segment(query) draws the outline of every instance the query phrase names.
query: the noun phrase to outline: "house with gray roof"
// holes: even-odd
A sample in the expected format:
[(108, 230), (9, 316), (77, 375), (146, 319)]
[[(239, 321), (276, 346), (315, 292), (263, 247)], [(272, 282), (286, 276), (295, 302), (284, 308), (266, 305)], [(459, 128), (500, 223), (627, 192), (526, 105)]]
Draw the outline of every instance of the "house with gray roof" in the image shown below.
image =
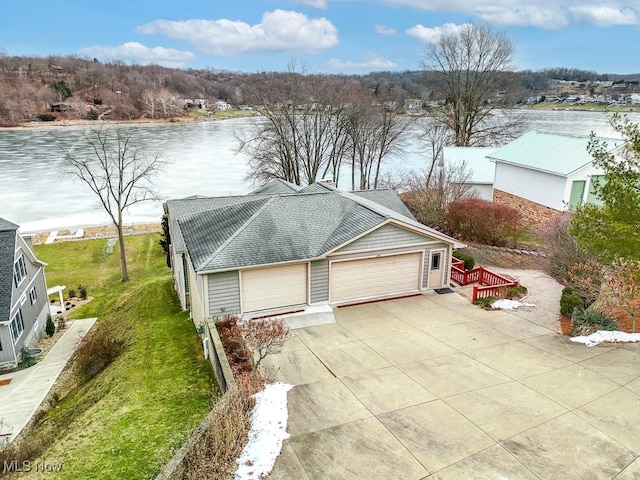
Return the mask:
[[(490, 154), (488, 158), (495, 163), (494, 191), (493, 197), (504, 194), (516, 197), (559, 211), (571, 210), (582, 204), (599, 202), (595, 190), (597, 184), (604, 181), (604, 172), (593, 164), (593, 158), (586, 149), (591, 136), (565, 133), (538, 131), (531, 131)], [(624, 140), (616, 138), (595, 137), (599, 140), (606, 143), (608, 151), (614, 154), (624, 146)]]
[(29, 239), (22, 236), (18, 231), (18, 226), (0, 217), (0, 367), (14, 368), (20, 361), (20, 351), (23, 345), (30, 346), (43, 335), (49, 310), (49, 306), (44, 268), (45, 264), (36, 258)]
[(171, 259), (175, 285), (184, 307), (190, 307), (193, 321), (235, 313), (243, 315), (268, 315), (301, 310), (314, 305), (335, 306), (413, 294), (450, 285), (450, 259), (452, 250), (464, 246), (456, 240), (417, 222), (393, 190), (358, 192), (342, 191), (330, 185), (317, 183), (292, 193), (252, 194), (242, 196), (180, 199), (166, 202), (165, 211), (169, 218)]

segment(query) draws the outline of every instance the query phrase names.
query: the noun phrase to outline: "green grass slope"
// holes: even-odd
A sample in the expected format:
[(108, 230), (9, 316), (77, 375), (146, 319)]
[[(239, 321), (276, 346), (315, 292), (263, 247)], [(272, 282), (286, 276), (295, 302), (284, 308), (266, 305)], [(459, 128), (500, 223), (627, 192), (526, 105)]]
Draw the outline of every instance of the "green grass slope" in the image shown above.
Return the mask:
[(211, 368), (203, 357), (199, 338), (186, 312), (180, 310), (164, 255), (157, 243), (158, 235), (140, 235), (126, 239), (131, 281), (125, 284), (121, 282), (117, 244), (112, 253), (108, 253), (106, 239), (38, 246), (35, 250), (38, 257), (49, 264), (46, 269), (49, 285), (61, 284), (73, 288), (79, 284), (85, 285), (94, 300), (75, 313), (76, 318), (96, 316), (100, 318), (94, 328), (94, 335), (121, 340), (125, 346), (124, 351), (98, 375), (85, 383), (76, 372), (55, 390), (62, 396), (59, 404), (46, 415), (40, 425), (30, 434), (33, 439), (55, 439), (38, 460), (62, 465), (62, 471), (55, 473), (29, 472), (19, 478), (76, 479), (140, 479), (153, 478), (209, 410), (215, 385)]

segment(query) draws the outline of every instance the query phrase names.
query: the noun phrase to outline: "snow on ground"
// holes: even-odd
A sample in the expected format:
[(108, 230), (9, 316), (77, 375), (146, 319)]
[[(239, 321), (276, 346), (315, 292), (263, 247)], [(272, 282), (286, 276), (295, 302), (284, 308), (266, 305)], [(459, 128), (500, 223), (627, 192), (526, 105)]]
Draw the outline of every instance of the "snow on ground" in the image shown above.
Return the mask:
[(267, 476), (272, 470), (281, 450), (283, 441), (290, 436), (286, 431), (288, 415), (287, 402), (287, 392), (294, 386), (278, 382), (277, 383), (265, 385), (264, 389), (255, 394), (256, 402), (252, 414), (249, 440), (237, 461), (238, 467), (235, 473), (235, 480), (256, 480)]
[(498, 309), (509, 310), (518, 308), (523, 307), (534, 307), (535, 305), (533, 304), (520, 302), (518, 301), (506, 299), (499, 299), (492, 303), (491, 306), (494, 309)]
[(611, 331), (599, 330), (587, 336), (581, 336), (571, 337), (570, 340), (577, 343), (583, 343), (588, 347), (594, 346), (604, 342), (611, 342), (615, 343), (620, 342), (640, 342), (640, 333), (629, 333), (618, 331)]

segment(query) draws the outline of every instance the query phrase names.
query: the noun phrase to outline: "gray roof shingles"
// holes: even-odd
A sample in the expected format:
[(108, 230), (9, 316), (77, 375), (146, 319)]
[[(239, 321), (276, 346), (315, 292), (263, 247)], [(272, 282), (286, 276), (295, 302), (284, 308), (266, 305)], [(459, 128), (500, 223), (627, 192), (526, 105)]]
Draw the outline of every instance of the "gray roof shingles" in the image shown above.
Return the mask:
[(351, 193), (375, 202), (388, 208), (408, 218), (415, 220), (414, 216), (395, 191), (391, 189), (378, 189), (376, 190), (370, 190), (352, 191)]
[(225, 197), (207, 199), (185, 208), (185, 200), (169, 203), (172, 214), (194, 210), (176, 219), (179, 229), (196, 271), (215, 271), (317, 258), (357, 236), (391, 219), (410, 225), (444, 240), (457, 244), (457, 241), (417, 222), (413, 216), (401, 213), (404, 209), (398, 205), (402, 202), (392, 190), (380, 192), (377, 197), (387, 205), (372, 201), (376, 196), (371, 194), (361, 195), (322, 186), (317, 193), (303, 193), (259, 196)]
[(302, 187), (299, 186), (281, 179), (276, 178), (271, 180), (265, 184), (257, 188), (249, 193), (253, 195), (258, 194), (278, 194), (295, 193), (301, 190)]
[(11, 309), (13, 284), (13, 270), (18, 226), (0, 217), (0, 321), (6, 322), (10, 320), (9, 316)]

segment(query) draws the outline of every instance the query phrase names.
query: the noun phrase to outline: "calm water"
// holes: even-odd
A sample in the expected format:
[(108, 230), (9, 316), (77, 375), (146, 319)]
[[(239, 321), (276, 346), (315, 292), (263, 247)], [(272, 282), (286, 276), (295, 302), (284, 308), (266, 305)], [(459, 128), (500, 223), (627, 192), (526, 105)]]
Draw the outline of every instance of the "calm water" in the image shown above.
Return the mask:
[[(58, 127), (0, 131), (0, 216), (23, 226), (24, 230), (78, 225), (108, 223), (98, 206), (93, 193), (84, 185), (64, 175), (64, 151), (71, 148), (82, 150), (82, 127)], [(193, 195), (225, 195), (246, 193), (253, 187), (245, 181), (247, 170), (247, 157), (234, 153), (236, 132), (250, 125), (256, 119), (245, 118), (203, 123), (148, 125), (134, 126), (147, 151), (158, 152), (171, 163), (166, 172), (153, 182), (163, 198), (177, 198)], [(607, 122), (607, 115), (599, 112), (541, 111), (526, 111), (528, 129), (539, 129), (584, 134), (594, 132), (603, 136), (617, 136)], [(404, 170), (418, 170), (424, 168), (426, 160), (419, 143), (413, 142), (402, 157), (389, 158), (388, 168)], [(138, 205), (127, 213), (129, 221), (158, 221), (162, 213), (161, 202)], [(640, 114), (634, 113), (629, 115), (633, 121), (640, 122)], [(348, 171), (341, 172), (344, 182), (348, 181)], [(345, 182), (343, 188), (349, 188)]]

